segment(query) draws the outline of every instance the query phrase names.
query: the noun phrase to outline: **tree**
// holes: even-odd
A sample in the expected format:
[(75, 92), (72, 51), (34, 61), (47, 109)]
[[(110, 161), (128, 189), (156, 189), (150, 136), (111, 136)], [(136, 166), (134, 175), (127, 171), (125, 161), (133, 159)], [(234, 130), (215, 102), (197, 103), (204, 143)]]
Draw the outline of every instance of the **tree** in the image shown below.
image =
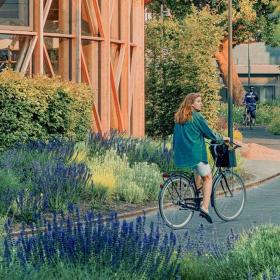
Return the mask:
[[(273, 46), (280, 45), (280, 4), (279, 0), (233, 0), (233, 45), (237, 45), (246, 42), (250, 43), (262, 41)], [(183, 20), (185, 16), (193, 13), (192, 5), (201, 10), (208, 6), (213, 16), (220, 15), (224, 18), (219, 22), (224, 31), (224, 35), (221, 40), (219, 50), (214, 54), (225, 82), (227, 82), (227, 67), (228, 63), (227, 50), (228, 43), (227, 38), (227, 0), (153, 0), (147, 7), (156, 14), (160, 12), (159, 8), (162, 3), (171, 10), (171, 13), (176, 19)], [(234, 67), (233, 72), (233, 92), (235, 100), (238, 104), (241, 100), (244, 90), (238, 76), (236, 69)]]
[(146, 23), (146, 114), (146, 122), (147, 134), (151, 136), (160, 136), (164, 138), (172, 133), (174, 122), (174, 114), (185, 95), (191, 92), (201, 92), (204, 100), (204, 113), (210, 124), (214, 127), (217, 121), (217, 103), (219, 99), (219, 76), (216, 65), (213, 62), (212, 54), (218, 49), (220, 41), (223, 35), (223, 31), (220, 26), (221, 16), (217, 15), (214, 17), (207, 8), (199, 11), (193, 7), (193, 13), (187, 16), (186, 20), (180, 22), (175, 20), (165, 20), (162, 24), (161, 20), (155, 19)]
[(173, 116), (175, 109), (182, 96), (181, 78), (184, 78), (179, 62), (176, 58), (176, 52), (178, 48), (178, 38), (181, 31), (177, 21), (164, 21), (163, 25), (161, 21), (155, 19), (147, 23), (145, 35), (146, 37), (146, 49), (145, 53), (146, 69), (146, 103), (145, 107), (146, 111), (146, 133), (150, 136), (156, 137), (159, 136), (164, 138), (168, 136), (171, 132), (173, 124)]

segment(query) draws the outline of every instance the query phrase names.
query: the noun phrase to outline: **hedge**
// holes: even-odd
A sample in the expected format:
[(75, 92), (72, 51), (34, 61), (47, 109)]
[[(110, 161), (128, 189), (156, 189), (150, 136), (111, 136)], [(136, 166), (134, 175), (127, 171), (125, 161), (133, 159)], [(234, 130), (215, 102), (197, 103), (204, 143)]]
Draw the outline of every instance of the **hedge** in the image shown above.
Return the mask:
[(37, 76), (33, 78), (25, 77), (10, 70), (5, 70), (0, 75), (0, 149), (7, 148), (17, 142), (25, 142), (29, 140), (47, 140), (51, 138), (58, 137), (69, 139), (80, 140), (84, 139), (92, 124), (92, 115), (91, 110), (93, 102), (93, 97), (90, 88), (83, 84), (77, 84), (70, 82), (65, 82), (58, 79), (60, 78), (49, 78), (45, 76)]
[(166, 138), (173, 132), (174, 122), (174, 115), (185, 96), (192, 92), (201, 92), (203, 99), (203, 113), (212, 128), (216, 128), (218, 120), (219, 94), (220, 87), (219, 78), (219, 73), (213, 59), (213, 54), (218, 50), (223, 34), (220, 25), (221, 17), (217, 15), (212, 15), (208, 9), (198, 10), (194, 9), (193, 14), (188, 16), (182, 22), (171, 19), (162, 21), (156, 18), (147, 22), (145, 28), (146, 43), (145, 47), (146, 75), (145, 109), (146, 117), (146, 132), (149, 136)]

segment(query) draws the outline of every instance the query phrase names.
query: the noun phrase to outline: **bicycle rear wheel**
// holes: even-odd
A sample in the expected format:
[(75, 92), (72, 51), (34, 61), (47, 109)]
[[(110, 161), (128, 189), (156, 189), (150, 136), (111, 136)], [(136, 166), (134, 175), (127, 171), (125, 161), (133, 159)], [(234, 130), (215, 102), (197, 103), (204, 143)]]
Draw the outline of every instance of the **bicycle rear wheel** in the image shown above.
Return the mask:
[(226, 221), (230, 221), (236, 219), (243, 211), (246, 199), (246, 191), (245, 186), (243, 181), (239, 175), (229, 170), (222, 172), (215, 181), (214, 183), (212, 196), (214, 209), (216, 213), (222, 220)]
[(249, 123), (250, 129), (252, 129), (252, 116), (250, 112)]
[(168, 226), (173, 229), (180, 229), (184, 227), (191, 219), (195, 210), (190, 209), (186, 207), (187, 203), (195, 208), (195, 201), (196, 195), (193, 186), (190, 181), (186, 178), (177, 174), (176, 176), (171, 176), (164, 184), (159, 195), (159, 207), (160, 213), (163, 219)]

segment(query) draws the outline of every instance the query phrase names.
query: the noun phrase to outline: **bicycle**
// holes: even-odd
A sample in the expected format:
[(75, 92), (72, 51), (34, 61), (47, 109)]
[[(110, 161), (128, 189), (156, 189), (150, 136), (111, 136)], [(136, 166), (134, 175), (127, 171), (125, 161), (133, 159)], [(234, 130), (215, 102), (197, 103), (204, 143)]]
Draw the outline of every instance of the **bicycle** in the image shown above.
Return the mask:
[[(201, 189), (203, 188), (198, 189), (195, 182), (194, 172), (189, 173), (176, 171), (169, 173), (163, 173), (163, 178), (164, 182), (160, 187), (161, 189), (159, 195), (159, 209), (162, 218), (169, 227), (173, 229), (180, 229), (186, 226), (192, 218), (195, 211), (199, 211), (203, 196)], [(231, 221), (237, 218), (243, 211), (246, 199), (246, 191), (244, 183), (241, 177), (235, 173), (228, 167), (224, 168), (222, 165), (227, 165), (234, 166), (229, 162), (230, 158), (227, 158), (228, 162), (224, 163), (224, 160), (218, 150), (220, 144), (210, 144), (212, 147), (212, 152), (216, 153), (216, 158), (214, 158), (214, 166), (216, 166), (216, 171), (214, 172), (211, 199), (211, 204), (219, 218), (225, 221)], [(233, 151), (241, 146), (235, 144), (231, 151)], [(230, 150), (228, 150), (228, 155), (224, 154), (224, 156), (230, 156)]]
[(243, 122), (245, 126), (249, 126), (250, 128), (251, 129), (252, 129), (252, 125), (256, 124), (255, 123), (255, 116), (256, 106), (253, 104), (254, 105), (248, 104), (246, 106), (246, 112), (244, 117), (244, 121)]

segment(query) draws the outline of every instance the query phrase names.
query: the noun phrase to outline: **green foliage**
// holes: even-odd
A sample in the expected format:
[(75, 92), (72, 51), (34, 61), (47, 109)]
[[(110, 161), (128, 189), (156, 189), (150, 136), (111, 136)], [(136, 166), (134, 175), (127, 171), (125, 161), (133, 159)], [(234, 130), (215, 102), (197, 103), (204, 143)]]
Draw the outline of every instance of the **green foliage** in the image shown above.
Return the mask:
[(117, 187), (117, 196), (120, 200), (125, 201), (130, 203), (134, 203), (146, 201), (155, 201), (157, 198), (159, 190), (159, 184), (162, 180), (160, 172), (158, 167), (154, 164), (148, 164), (143, 162), (141, 163), (135, 163), (130, 172), (125, 172), (119, 175)]
[(220, 85), (219, 82), (219, 76), (212, 57), (214, 52), (218, 50), (219, 44), (222, 37), (222, 30), (219, 26), (221, 20), (221, 16), (213, 16), (207, 8), (200, 11), (193, 9), (193, 13), (182, 22), (167, 20), (163, 22), (156, 20), (149, 21), (146, 26), (146, 127), (147, 134), (151, 136), (160, 136), (166, 138), (172, 131), (174, 120), (174, 114), (185, 95), (191, 92), (201, 92), (203, 96), (204, 106), (203, 112), (210, 123), (210, 125), (215, 126), (217, 119), (216, 110)]
[(280, 135), (280, 115), (278, 115), (274, 117), (271, 121), (268, 127), (268, 131), (274, 134), (279, 135)]
[(95, 203), (96, 200), (103, 201), (111, 199), (114, 199), (131, 203), (137, 203), (145, 201), (151, 201), (156, 200), (158, 193), (158, 188), (161, 178), (160, 170), (156, 164), (149, 164), (145, 162), (136, 162), (130, 166), (126, 155), (119, 156), (115, 150), (111, 149), (106, 151), (105, 155), (97, 156), (99, 155), (93, 155), (85, 161), (90, 170), (93, 175), (93, 180), (94, 188), (90, 193), (93, 199), (92, 203)]
[(91, 117), (92, 95), (90, 89), (85, 85), (59, 81), (58, 79), (52, 79), (42, 76), (38, 76), (33, 79), (22, 76), (9, 70), (0, 73), (0, 107), (1, 111), (0, 122), (0, 148), (2, 149), (10, 146), (17, 142), (23, 142), (37, 139), (46, 140), (55, 137), (73, 138), (79, 140), (84, 139), (91, 125)]
[[(280, 271), (280, 234), (280, 227), (272, 225), (263, 226), (257, 227), (247, 233), (243, 234), (240, 239), (235, 245), (233, 249), (225, 259), (221, 265), (224, 269), (224, 276), (228, 270), (227, 276), (231, 276), (228, 274), (230, 267), (238, 267), (238, 272), (240, 279), (245, 279), (240, 277), (242, 274), (245, 278), (249, 267), (253, 275), (259, 275), (273, 268), (278, 270), (278, 274)], [(235, 273), (231, 271), (232, 278), (236, 278), (234, 277)]]
[(9, 214), (13, 213), (13, 215), (22, 217), (27, 220), (32, 216), (34, 208), (32, 199), (26, 200), (23, 195), (21, 201), (21, 205), (19, 208), (19, 193), (24, 193), (28, 196), (32, 189), (38, 187), (33, 185), (32, 179), (34, 176), (33, 172), (32, 167), (35, 162), (39, 163), (40, 165), (47, 164), (48, 155), (34, 151), (27, 151), (23, 149), (18, 149), (16, 150), (8, 150), (4, 152), (0, 155), (0, 164), (1, 168), (0, 175), (0, 214)]
[[(31, 221), (39, 211), (55, 211), (67, 208), (68, 204), (80, 201), (83, 196), (86, 192), (85, 185), (87, 185), (91, 175), (88, 169), (84, 164), (68, 162), (74, 150), (72, 142), (67, 142), (51, 141), (47, 144), (38, 141), (32, 143), (20, 145), (2, 152), (0, 156), (0, 214), (6, 214), (10, 216), (14, 216), (17, 220)], [(87, 191), (91, 190), (89, 185)]]
[(16, 192), (20, 189), (21, 184), (19, 178), (9, 170), (0, 170), (0, 215), (5, 216), (3, 215), (7, 214), (8, 210), (6, 206), (6, 200), (11, 200), (12, 202), (12, 198)]
[[(275, 103), (267, 104), (259, 104), (257, 105), (256, 118), (256, 124), (259, 125), (269, 125), (273, 122), (273, 127), (277, 127), (278, 118), (280, 115), (280, 109), (279, 104), (280, 103), (276, 102)], [(244, 106), (234, 106), (233, 109), (233, 119), (234, 123), (238, 124), (242, 124), (244, 111), (245, 111)], [(219, 116), (223, 117), (223, 118), (227, 119), (227, 106), (225, 103), (221, 103), (221, 105), (219, 111)]]
[[(106, 152), (111, 149), (116, 150), (118, 155), (122, 157), (124, 155), (126, 156), (130, 166), (131, 166), (136, 162), (144, 162), (157, 164), (161, 171), (164, 172), (173, 168), (174, 167), (173, 154), (171, 147), (171, 137), (165, 141), (156, 140), (149, 137), (139, 138), (128, 137), (125, 135), (120, 135), (113, 132), (107, 137), (103, 138), (98, 134), (91, 134), (87, 143), (89, 151), (88, 157), (97, 156), (105, 156)], [(78, 157), (85, 157), (84, 153), (80, 153)]]
[(172, 130), (174, 113), (183, 96), (181, 81), (183, 78), (183, 71), (180, 66), (180, 62), (175, 55), (178, 50), (179, 34), (182, 31), (179, 26), (178, 22), (166, 21), (162, 24), (158, 20), (154, 20), (147, 23), (146, 28), (146, 102), (145, 106), (146, 112), (146, 133), (150, 136), (160, 136), (165, 137), (170, 134)]
[[(255, 41), (262, 41), (275, 46), (280, 44), (279, 29), (280, 21), (280, 5), (279, 0), (233, 0), (233, 41), (237, 44), (243, 43), (248, 40)], [(220, 26), (224, 29), (226, 35), (227, 29), (227, 20), (228, 16), (227, 9), (228, 0), (164, 0), (166, 1), (158, 0), (153, 0), (151, 4), (148, 5), (148, 9), (155, 14), (160, 15), (160, 6), (163, 2), (165, 9), (169, 8), (173, 17), (182, 20), (188, 15), (193, 13), (193, 6), (202, 11), (206, 7), (211, 10), (211, 14), (214, 16), (217, 14), (222, 15), (223, 19)]]
[(57, 263), (46, 264), (39, 269), (29, 266), (23, 269), (21, 265), (15, 262), (12, 267), (7, 267), (0, 263), (0, 274), (3, 278), (1, 279), (7, 279), (20, 280), (24, 279), (35, 280), (42, 280), (40, 279), (49, 280), (57, 279), (64, 280), (69, 280), (73, 279), (80, 280), (89, 280), (93, 279), (102, 280), (120, 280), (118, 279), (126, 280), (135, 279), (144, 280), (148, 280), (149, 278), (145, 273), (133, 272), (129, 272), (124, 268), (120, 268), (117, 272), (108, 266), (104, 266), (100, 267), (100, 265), (94, 263), (92, 260), (89, 264), (77, 264), (65, 263), (61, 262)]
[(280, 116), (280, 111), (279, 102), (274, 102), (276, 103), (268, 104), (261, 104), (257, 106), (256, 119), (257, 124), (265, 125), (269, 125), (273, 120)]
[(224, 12), (226, 9), (227, 5), (226, 0), (171, 0), (153, 0), (148, 6), (149, 11), (159, 16), (161, 11), (161, 4), (164, 4), (164, 9), (169, 8), (172, 16), (178, 19), (183, 19), (188, 15), (192, 13), (192, 8), (195, 7), (198, 9), (202, 9), (206, 7), (208, 7), (218, 12)]
[(200, 257), (186, 256), (182, 262), (181, 271), (182, 275), (182, 279), (205, 279), (214, 280), (218, 279), (223, 280), (234, 279), (239, 280), (248, 278), (248, 274), (251, 273), (254, 279), (262, 280), (263, 275), (264, 273), (269, 277), (265, 279), (271, 279), (273, 270), (279, 275), (280, 273), (280, 257), (279, 253), (280, 249), (280, 227), (273, 225), (262, 225), (264, 226), (257, 227), (243, 234), (233, 247), (227, 254), (220, 257), (208, 256)]
[[(236, 124), (242, 124), (243, 120), (244, 108), (244, 106), (239, 106), (233, 105), (233, 122)], [(221, 103), (219, 107), (219, 116), (226, 120), (228, 119), (228, 105), (225, 103)]]
[(124, 177), (126, 178), (122, 178), (121, 181), (122, 185), (118, 187), (117, 194), (117, 196), (118, 200), (123, 201), (130, 203), (139, 203), (144, 201), (145, 200), (145, 196), (144, 189), (143, 189), (140, 187), (133, 181), (128, 177)]

